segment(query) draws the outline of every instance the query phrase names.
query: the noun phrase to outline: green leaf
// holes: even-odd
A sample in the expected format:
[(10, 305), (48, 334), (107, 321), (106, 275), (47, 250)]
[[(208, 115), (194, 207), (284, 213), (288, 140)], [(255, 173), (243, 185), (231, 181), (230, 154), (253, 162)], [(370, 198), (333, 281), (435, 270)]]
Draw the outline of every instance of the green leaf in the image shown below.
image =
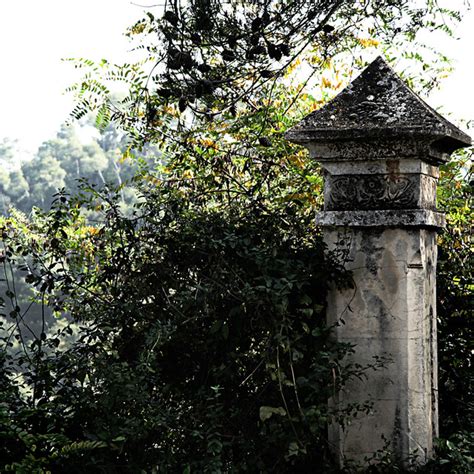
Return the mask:
[(312, 299), (306, 294), (303, 294), (300, 298), (300, 303), (304, 305), (310, 305), (312, 303)]
[(283, 407), (279, 407), (261, 406), (259, 412), (260, 419), (263, 423), (264, 422), (270, 418), (275, 414), (277, 415), (284, 416), (286, 415), (286, 411)]
[(216, 320), (212, 325), (209, 331), (211, 334), (215, 334), (216, 333), (220, 330), (222, 326), (222, 321), (220, 320)]

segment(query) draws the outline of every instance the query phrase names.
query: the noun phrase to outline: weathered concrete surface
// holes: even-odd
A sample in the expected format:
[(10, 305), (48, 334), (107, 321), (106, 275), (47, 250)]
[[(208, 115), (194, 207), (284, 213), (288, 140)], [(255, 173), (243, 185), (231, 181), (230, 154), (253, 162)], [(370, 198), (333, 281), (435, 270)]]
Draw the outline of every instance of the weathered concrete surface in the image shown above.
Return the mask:
[(329, 426), (329, 440), (341, 466), (348, 459), (363, 461), (385, 447), (407, 466), (410, 456), (418, 456), (418, 463), (424, 463), (433, 454), (433, 439), (438, 431), (437, 386), (435, 270), (436, 266), (436, 232), (445, 224), (444, 215), (436, 210), (436, 188), (440, 164), (448, 160), (451, 151), (471, 144), (471, 138), (439, 115), (410, 90), (382, 59), (378, 58), (349, 86), (323, 108), (312, 113), (286, 134), (288, 139), (306, 146), (312, 158), (320, 162), (325, 174), (325, 209), (316, 216), (329, 248), (340, 255), (346, 268), (352, 271), (355, 289), (343, 291), (333, 290), (328, 297), (328, 323), (337, 325), (336, 336), (339, 341), (354, 344), (356, 349), (350, 361), (362, 367), (374, 363), (374, 357), (390, 359), (383, 368), (366, 372), (366, 378), (352, 380), (329, 403), (336, 413), (348, 406), (370, 404), (369, 412), (341, 425), (335, 422)]
[(362, 413), (347, 426), (330, 425), (330, 440), (341, 461), (345, 458), (362, 461), (381, 449), (391, 450), (403, 461), (416, 454), (420, 463), (425, 461), (433, 454), (433, 438), (437, 436), (437, 384), (435, 296), (436, 231), (424, 229), (401, 229), (335, 228), (325, 230), (325, 239), (330, 250), (341, 250), (342, 241), (346, 247), (345, 266), (353, 272), (355, 289), (340, 291), (334, 289), (328, 296), (328, 324), (337, 324), (336, 336), (339, 341), (355, 344), (355, 352), (350, 361), (366, 366), (374, 363), (377, 357), (387, 360), (385, 367), (366, 371), (366, 378), (351, 380), (339, 394), (333, 405), (344, 409), (348, 404), (372, 402), (373, 406), (368, 415)]

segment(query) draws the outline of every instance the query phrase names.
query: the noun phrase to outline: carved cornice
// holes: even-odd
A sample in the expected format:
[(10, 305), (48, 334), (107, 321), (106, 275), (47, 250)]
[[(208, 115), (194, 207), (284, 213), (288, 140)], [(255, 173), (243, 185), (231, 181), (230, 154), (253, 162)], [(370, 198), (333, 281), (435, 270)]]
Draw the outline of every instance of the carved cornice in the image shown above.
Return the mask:
[(316, 218), (316, 223), (324, 227), (407, 227), (430, 228), (441, 229), (445, 227), (445, 217), (443, 213), (422, 209), (416, 210), (373, 210), (365, 211), (361, 210), (357, 211), (325, 211), (317, 213)]

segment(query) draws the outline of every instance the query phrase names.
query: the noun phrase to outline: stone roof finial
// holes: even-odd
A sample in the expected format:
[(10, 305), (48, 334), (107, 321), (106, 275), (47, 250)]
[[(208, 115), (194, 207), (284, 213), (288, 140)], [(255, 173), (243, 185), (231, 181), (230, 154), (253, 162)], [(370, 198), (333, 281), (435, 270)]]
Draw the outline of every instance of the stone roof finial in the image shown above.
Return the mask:
[(445, 161), (450, 153), (457, 149), (471, 144), (471, 138), (440, 115), (415, 94), (397, 75), (384, 60), (382, 57), (378, 57), (350, 84), (340, 93), (322, 108), (310, 114), (286, 134), (287, 139), (300, 144), (341, 142), (359, 140), (398, 139), (422, 140), (433, 153), (428, 153), (432, 161)]

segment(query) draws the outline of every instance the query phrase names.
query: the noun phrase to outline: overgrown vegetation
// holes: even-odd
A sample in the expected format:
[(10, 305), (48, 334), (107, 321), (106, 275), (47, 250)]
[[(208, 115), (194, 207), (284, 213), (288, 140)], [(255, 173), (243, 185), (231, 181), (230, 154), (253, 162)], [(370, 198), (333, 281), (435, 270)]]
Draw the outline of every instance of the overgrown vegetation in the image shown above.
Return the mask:
[[(13, 379), (20, 368), (23, 373), (23, 387), (30, 390), (8, 406), (8, 432), (4, 433), (12, 442), (16, 433), (22, 441), (4, 448), (2, 460), (24, 459), (19, 465), (26, 470), (39, 467), (74, 472), (111, 472), (123, 469), (130, 473), (145, 470), (216, 472), (237, 468), (251, 472), (257, 469), (287, 470), (291, 466), (308, 466), (326, 451), (323, 435), (327, 417), (326, 399), (353, 367), (344, 367), (343, 357), (349, 348), (328, 342), (323, 322), (325, 290), (330, 281), (344, 282), (336, 265), (322, 256), (322, 244), (290, 212), (285, 216), (260, 215), (249, 212), (244, 221), (235, 208), (223, 213), (192, 207), (171, 189), (167, 193), (152, 191), (134, 218), (123, 218), (115, 201), (98, 197), (89, 204), (93, 208), (101, 202), (104, 224), (72, 236), (70, 228), (77, 224), (76, 201), (60, 196), (52, 213), (26, 233), (13, 230), (8, 222), (5, 231), (17, 234), (17, 241), (10, 237), (7, 258), (8, 264), (25, 248), (38, 250), (29, 253), (28, 280), (38, 288), (42, 298), (77, 321), (83, 329), (69, 325), (57, 333), (43, 334), (31, 341), (16, 341), (25, 345), (23, 360), (7, 355), (3, 373)], [(15, 325), (21, 325), (22, 311), (9, 314)], [(75, 341), (68, 349), (63, 346), (71, 331)], [(287, 227), (281, 227), (281, 216), (288, 220)]]
[[(352, 347), (335, 343), (323, 321), (327, 285), (350, 285), (350, 277), (341, 270), (334, 255), (326, 255), (313, 220), (314, 209), (322, 203), (320, 170), (304, 151), (284, 140), (282, 134), (300, 118), (321, 105), (348, 81), (354, 69), (363, 64), (364, 50), (376, 46), (395, 56), (399, 45), (412, 45), (420, 29), (448, 29), (445, 19), (460, 16), (430, 1), (416, 9), (408, 2), (213, 2), (171, 3), (164, 11), (149, 13), (129, 30), (154, 67), (148, 75), (137, 65), (118, 66), (81, 60), (77, 64), (91, 69), (78, 87), (77, 118), (94, 108), (98, 126), (106, 132), (111, 120), (130, 136), (129, 146), (122, 148), (122, 159), (126, 164), (132, 149), (154, 144), (161, 166), (142, 164), (126, 180), (103, 179), (94, 171), (92, 182), (56, 195), (51, 210), (34, 210), (29, 217), (15, 210), (0, 220), (3, 245), (0, 261), (4, 271), (0, 397), (0, 456), (3, 470), (17, 472), (315, 472), (336, 472), (327, 450), (326, 425), (331, 415), (326, 400), (347, 378), (378, 367), (352, 367), (344, 359)], [(472, 459), (468, 451), (472, 418), (469, 403), (472, 335), (467, 322), (470, 291), (468, 153), (444, 168), (439, 201), (447, 209), (449, 226), (440, 243), (439, 294), (441, 434), (439, 457), (424, 472), (469, 472)], [(434, 66), (412, 86), (429, 87), (441, 61), (406, 52), (407, 59)], [(105, 82), (110, 79), (128, 82), (131, 94), (121, 102), (110, 96)], [(31, 287), (42, 311), (39, 320), (32, 322), (26, 286)], [(388, 453), (381, 453), (379, 471), (401, 472)], [(122, 193), (132, 191), (137, 198), (124, 210)], [(21, 287), (11, 278), (14, 269), (23, 273)], [(57, 324), (49, 325), (48, 310), (57, 316)]]

